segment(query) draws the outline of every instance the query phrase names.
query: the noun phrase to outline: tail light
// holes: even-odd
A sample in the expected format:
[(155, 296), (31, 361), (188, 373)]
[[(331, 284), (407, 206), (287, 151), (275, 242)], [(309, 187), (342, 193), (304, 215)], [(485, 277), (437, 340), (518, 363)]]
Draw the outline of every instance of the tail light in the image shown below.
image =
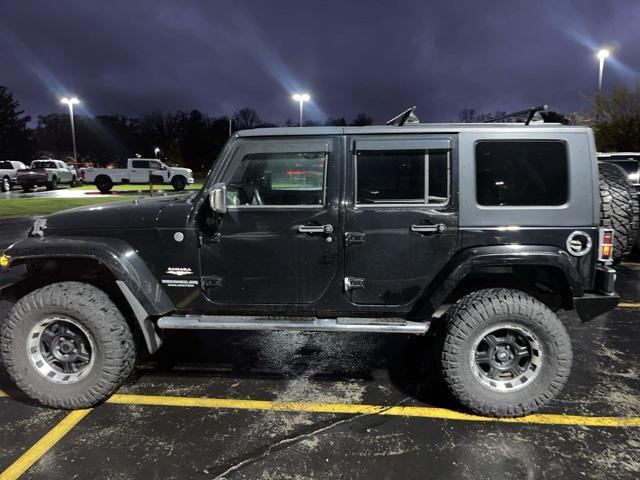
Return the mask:
[(612, 260), (613, 250), (614, 231), (611, 229), (599, 229), (599, 255), (598, 259), (604, 262), (608, 262)]

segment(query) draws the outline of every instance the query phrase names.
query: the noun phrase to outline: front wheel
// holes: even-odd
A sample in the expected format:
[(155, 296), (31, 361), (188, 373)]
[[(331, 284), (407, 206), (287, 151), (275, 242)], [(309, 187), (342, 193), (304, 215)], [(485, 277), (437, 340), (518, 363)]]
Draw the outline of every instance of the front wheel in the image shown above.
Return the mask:
[(173, 185), (174, 190), (179, 191), (181, 191), (185, 189), (187, 182), (185, 178), (181, 176), (175, 176), (171, 181), (172, 187)]
[(131, 331), (121, 313), (105, 293), (92, 285), (76, 282), (61, 282), (35, 290), (18, 301), (10, 312), (0, 331), (0, 352), (8, 373), (18, 387), (30, 397), (49, 407), (70, 409), (91, 407), (106, 399), (127, 377), (134, 367), (135, 355), (135, 345)]
[(0, 187), (0, 191), (5, 192), (10, 192), (12, 187), (11, 180), (9, 177), (6, 176), (1, 179)]
[(563, 387), (569, 377), (572, 360), (572, 351), (570, 339), (562, 323), (552, 311), (538, 300), (520, 291), (505, 289), (488, 289), (474, 292), (460, 299), (448, 312), (441, 356), (443, 376), (452, 395), (465, 407), (477, 414), (499, 417), (515, 417), (532, 413), (550, 401)]

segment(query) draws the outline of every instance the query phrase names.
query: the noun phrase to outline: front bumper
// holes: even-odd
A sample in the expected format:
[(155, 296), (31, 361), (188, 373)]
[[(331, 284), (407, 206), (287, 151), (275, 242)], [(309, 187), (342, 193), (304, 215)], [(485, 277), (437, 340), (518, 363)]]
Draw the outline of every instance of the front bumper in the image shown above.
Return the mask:
[(606, 266), (598, 266), (596, 269), (595, 292), (585, 293), (582, 297), (573, 297), (573, 303), (579, 318), (583, 321), (588, 321), (616, 307), (620, 299), (619, 295), (615, 291), (616, 272), (613, 268)]
[(188, 184), (192, 184), (194, 183), (194, 179), (193, 177), (189, 177), (188, 179), (187, 177), (187, 182)]

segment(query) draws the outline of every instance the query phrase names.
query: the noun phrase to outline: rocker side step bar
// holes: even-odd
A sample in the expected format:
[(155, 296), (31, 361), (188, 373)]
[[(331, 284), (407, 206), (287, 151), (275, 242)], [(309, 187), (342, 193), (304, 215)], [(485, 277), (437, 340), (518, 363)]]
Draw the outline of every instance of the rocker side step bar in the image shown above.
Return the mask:
[(329, 332), (354, 332), (424, 334), (429, 330), (430, 323), (409, 321), (399, 318), (353, 318), (341, 317), (334, 319), (321, 319), (314, 317), (278, 317), (256, 316), (188, 315), (186, 316), (170, 316), (162, 317), (157, 321), (157, 326), (162, 329), (192, 329), (215, 330), (243, 330), (266, 331), (283, 330)]

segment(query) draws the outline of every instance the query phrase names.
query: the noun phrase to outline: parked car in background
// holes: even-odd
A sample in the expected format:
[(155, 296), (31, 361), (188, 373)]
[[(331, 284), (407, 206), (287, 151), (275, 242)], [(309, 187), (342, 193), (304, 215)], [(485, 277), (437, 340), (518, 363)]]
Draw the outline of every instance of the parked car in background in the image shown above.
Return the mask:
[(176, 191), (184, 190), (185, 186), (194, 182), (192, 170), (185, 168), (170, 167), (155, 159), (133, 158), (127, 160), (127, 164), (126, 168), (80, 168), (80, 178), (86, 183), (93, 183), (103, 193), (109, 192), (115, 184), (148, 184), (152, 176), (157, 178), (157, 183), (171, 184)]
[(74, 168), (59, 160), (49, 159), (44, 160), (35, 160), (31, 162), (30, 168), (17, 170), (17, 181), (26, 192), (37, 186), (44, 186), (49, 190), (56, 190), (59, 184), (68, 184), (73, 187), (77, 185), (77, 174)]
[(26, 169), (27, 167), (23, 162), (10, 160), (6, 160), (4, 161), (0, 161), (0, 191), (5, 192), (10, 191), (12, 187), (17, 181), (17, 171), (21, 169)]

